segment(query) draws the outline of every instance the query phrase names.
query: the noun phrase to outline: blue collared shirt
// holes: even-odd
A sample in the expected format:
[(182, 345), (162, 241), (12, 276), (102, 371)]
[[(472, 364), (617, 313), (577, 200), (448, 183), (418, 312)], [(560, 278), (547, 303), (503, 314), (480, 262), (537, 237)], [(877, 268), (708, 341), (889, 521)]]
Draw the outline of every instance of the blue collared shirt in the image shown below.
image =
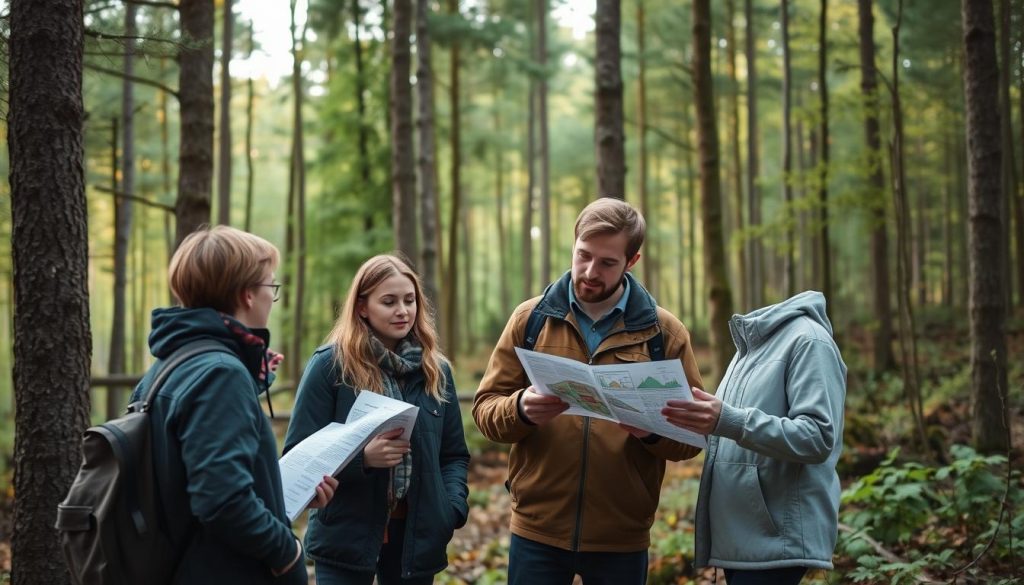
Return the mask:
[(617, 304), (595, 322), (586, 313), (576, 299), (572, 285), (568, 286), (569, 303), (579, 325), (590, 354), (593, 355), (600, 343), (611, 331), (620, 316), (624, 313), (630, 292), (630, 285), (628, 279), (623, 279), (623, 292)]

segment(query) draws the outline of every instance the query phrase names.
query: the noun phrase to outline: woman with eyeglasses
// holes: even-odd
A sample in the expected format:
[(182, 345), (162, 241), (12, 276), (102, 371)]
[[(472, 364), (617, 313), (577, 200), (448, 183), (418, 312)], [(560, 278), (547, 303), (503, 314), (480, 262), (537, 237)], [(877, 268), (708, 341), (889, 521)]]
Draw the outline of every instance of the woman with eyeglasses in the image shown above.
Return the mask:
[(331, 422), (345, 422), (358, 392), (376, 392), (420, 407), (410, 441), (400, 440), (401, 429), (376, 436), (355, 459), (340, 472), (338, 493), (325, 508), (311, 512), (305, 542), (309, 557), (313, 559), (317, 585), (370, 585), (376, 575), (379, 585), (415, 585), (432, 583), (434, 575), (447, 567), (446, 547), (455, 529), (466, 523), (468, 511), (467, 467), (469, 456), (464, 437), (461, 415), (449, 365), (437, 346), (437, 335), (418, 278), (405, 262), (392, 255), (380, 255), (367, 260), (356, 274), (345, 303), (325, 344), (313, 354), (302, 377), (285, 442), (285, 451)]
[[(308, 580), (301, 545), (294, 535), (285, 512), (275, 435), (259, 403), (259, 395), (267, 391), (280, 356), (268, 356), (268, 319), (280, 285), (273, 281), (279, 258), (278, 250), (263, 238), (225, 226), (201, 229), (185, 238), (169, 263), (169, 285), (181, 306), (154, 310), (149, 341), (153, 356), (164, 361), (195, 342), (204, 341), (203, 352), (184, 361), (172, 371), (150, 406), (153, 459), (167, 535), (182, 558), (172, 581), (177, 584), (306, 584)], [(310, 507), (323, 507), (333, 496), (338, 481), (325, 476)], [(131, 396), (133, 403), (145, 397), (157, 367), (150, 370)]]

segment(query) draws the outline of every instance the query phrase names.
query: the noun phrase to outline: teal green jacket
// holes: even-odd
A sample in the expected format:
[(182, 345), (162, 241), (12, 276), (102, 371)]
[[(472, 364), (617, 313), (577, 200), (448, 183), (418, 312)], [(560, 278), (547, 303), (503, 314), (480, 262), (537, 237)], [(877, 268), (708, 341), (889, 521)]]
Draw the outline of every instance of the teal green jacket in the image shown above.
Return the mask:
[[(186, 343), (206, 339), (222, 343), (226, 351), (201, 354), (176, 368), (159, 392), (151, 408), (154, 463), (168, 535), (184, 553), (174, 583), (193, 585), (307, 583), (305, 567), (301, 560), (289, 574), (274, 578), (270, 570), (285, 566), (295, 557), (298, 546), (285, 513), (275, 437), (257, 399), (266, 386), (258, 378), (269, 334), (264, 330), (251, 331), (264, 344), (244, 346), (228, 329), (221, 314), (211, 309), (170, 308), (153, 311), (150, 344), (153, 355), (161, 360)], [(143, 396), (154, 376), (151, 368), (133, 394), (133, 402)]]
[(843, 442), (843, 421), (847, 371), (833, 337), (823, 294), (809, 290), (786, 301), (730, 319), (730, 328), (737, 350), (716, 393), (723, 403), (720, 419), (708, 443), (696, 510), (696, 565), (751, 570), (799, 566), (830, 569), (836, 540), (840, 486), (835, 467)]
[[(447, 567), (446, 547), (455, 529), (465, 525), (468, 513), (467, 475), (469, 455), (465, 441), (459, 404), (450, 370), (445, 363), (441, 369), (446, 381), (445, 402), (439, 402), (425, 393), (425, 383), (422, 369), (406, 378), (403, 390), (405, 401), (419, 407), (418, 417), (411, 436), (412, 474), (406, 499), (408, 506), (401, 572), (403, 578), (431, 576)], [(367, 573), (375, 572), (388, 518), (387, 494), (390, 469), (364, 468), (361, 453), (338, 474), (339, 486), (331, 502), (323, 510), (310, 510), (305, 543), (307, 553), (315, 562)], [(300, 383), (285, 442), (285, 453), (302, 440), (331, 422), (345, 422), (356, 396), (353, 388), (340, 382), (338, 363), (330, 345), (317, 350), (308, 362)]]

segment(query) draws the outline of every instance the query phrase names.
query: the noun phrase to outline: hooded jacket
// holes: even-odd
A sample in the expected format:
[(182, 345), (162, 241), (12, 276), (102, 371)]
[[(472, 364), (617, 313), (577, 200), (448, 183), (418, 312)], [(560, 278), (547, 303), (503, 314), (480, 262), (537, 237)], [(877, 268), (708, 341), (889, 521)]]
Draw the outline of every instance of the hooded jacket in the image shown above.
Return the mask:
[(778, 304), (731, 318), (730, 329), (737, 351), (720, 384), (717, 396), (723, 403), (720, 418), (708, 444), (696, 510), (696, 565), (751, 570), (799, 566), (830, 569), (836, 540), (840, 486), (835, 468), (842, 446), (846, 368), (832, 334), (823, 294), (809, 290)]
[[(275, 435), (257, 397), (267, 387), (259, 378), (269, 334), (266, 330), (246, 330), (265, 341), (262, 345), (243, 345), (224, 323), (225, 316), (209, 308), (172, 308), (154, 310), (149, 341), (153, 356), (166, 360), (177, 348), (196, 340), (212, 340), (224, 345), (224, 351), (208, 352), (192, 358), (174, 369), (151, 405), (152, 447), (163, 512), (171, 540), (183, 550), (174, 583), (193, 585), (237, 583), (256, 584), (305, 584), (308, 579), (302, 558), (286, 575), (275, 578), (270, 570), (284, 567), (295, 558), (298, 547), (285, 512)], [(132, 402), (145, 395), (156, 369), (152, 367), (132, 394)], [(232, 320), (233, 326), (245, 328)]]
[(517, 412), (519, 396), (531, 384), (514, 350), (522, 345), (527, 321), (535, 307), (547, 317), (533, 350), (593, 364), (608, 364), (650, 361), (647, 341), (662, 331), (665, 359), (680, 359), (690, 386), (703, 387), (686, 328), (668, 312), (658, 306), (650, 295), (629, 273), (630, 293), (624, 313), (591, 356), (567, 299), (572, 276), (567, 272), (542, 296), (524, 302), (515, 310), (496, 346), (475, 397), (473, 413), (478, 428), (492, 441), (512, 444), (509, 459), (509, 487), (512, 504), (511, 531), (518, 536), (566, 550), (592, 552), (635, 552), (649, 548), (649, 532), (658, 504), (666, 460), (676, 461), (693, 457), (700, 449), (665, 438), (650, 443), (637, 439), (612, 422), (580, 416), (559, 416), (538, 427), (524, 421)]

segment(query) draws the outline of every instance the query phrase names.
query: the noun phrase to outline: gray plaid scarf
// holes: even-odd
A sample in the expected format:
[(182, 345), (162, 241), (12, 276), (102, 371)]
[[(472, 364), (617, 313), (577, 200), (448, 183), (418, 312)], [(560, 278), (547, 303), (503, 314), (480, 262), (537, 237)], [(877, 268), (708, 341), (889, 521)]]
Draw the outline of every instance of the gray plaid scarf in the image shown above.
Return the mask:
[[(371, 336), (371, 348), (381, 370), (385, 395), (396, 400), (405, 401), (402, 389), (405, 376), (421, 368), (422, 360), (422, 347), (416, 339), (411, 335), (400, 341), (394, 353), (387, 349), (375, 336)], [(389, 507), (393, 508), (406, 494), (412, 473), (412, 456), (411, 452), (404, 455), (401, 462), (391, 470), (391, 480), (389, 492)]]

